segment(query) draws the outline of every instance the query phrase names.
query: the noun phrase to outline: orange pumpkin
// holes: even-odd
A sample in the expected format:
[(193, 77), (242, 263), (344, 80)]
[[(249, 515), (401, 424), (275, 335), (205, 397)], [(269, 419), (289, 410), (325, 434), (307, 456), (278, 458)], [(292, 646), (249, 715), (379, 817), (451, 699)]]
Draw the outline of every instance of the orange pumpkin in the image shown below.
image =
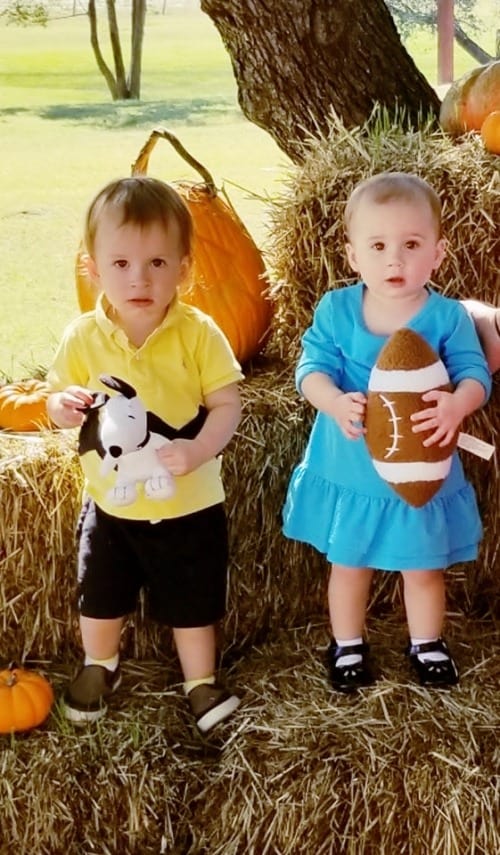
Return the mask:
[(47, 717), (53, 704), (54, 696), (50, 683), (41, 675), (33, 671), (17, 667), (12, 663), (7, 669), (0, 671), (0, 733), (5, 734), (28, 730), (41, 724)]
[(480, 131), (482, 125), (486, 117), (491, 113), (500, 109), (500, 60), (496, 60), (477, 67), (465, 74), (451, 85), (442, 102), (440, 110), (440, 123), (443, 130), (453, 135), (459, 135), (470, 130)]
[(0, 428), (15, 431), (34, 431), (50, 425), (46, 409), (46, 403), (49, 391), (48, 383), (34, 379), (30, 379), (22, 381), (14, 382), (0, 387)]
[[(267, 286), (265, 268), (262, 256), (247, 230), (230, 203), (220, 195), (209, 172), (187, 152), (177, 138), (166, 129), (157, 129), (152, 132), (132, 167), (132, 174), (146, 174), (150, 154), (159, 138), (167, 139), (187, 162), (200, 173), (204, 183), (172, 182), (190, 210), (194, 224), (192, 276), (180, 288), (179, 293), (183, 301), (195, 306), (211, 316), (226, 335), (237, 358), (243, 362), (256, 355), (262, 348), (269, 331), (272, 313), (272, 304), (265, 294)], [(97, 296), (97, 288), (87, 275), (82, 247), (77, 254), (75, 270), (77, 297), (81, 311), (88, 311), (94, 307)]]
[(495, 154), (500, 155), (500, 109), (489, 114), (484, 121), (481, 127), (481, 136), (487, 150)]

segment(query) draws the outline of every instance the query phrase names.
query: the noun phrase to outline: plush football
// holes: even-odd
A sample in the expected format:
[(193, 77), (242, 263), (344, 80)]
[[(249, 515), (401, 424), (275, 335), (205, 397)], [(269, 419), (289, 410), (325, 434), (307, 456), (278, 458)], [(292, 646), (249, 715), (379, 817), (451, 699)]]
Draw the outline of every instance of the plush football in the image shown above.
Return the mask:
[(410, 415), (429, 406), (421, 398), (425, 392), (436, 389), (452, 391), (452, 386), (445, 366), (433, 349), (421, 336), (409, 329), (403, 328), (393, 334), (382, 349), (370, 376), (368, 389), (365, 421), (367, 446), (377, 472), (406, 502), (415, 507), (421, 507), (434, 496), (449, 473), (458, 433), (450, 444), (444, 447), (435, 444), (429, 447), (424, 447), (423, 442), (430, 432), (413, 433)]

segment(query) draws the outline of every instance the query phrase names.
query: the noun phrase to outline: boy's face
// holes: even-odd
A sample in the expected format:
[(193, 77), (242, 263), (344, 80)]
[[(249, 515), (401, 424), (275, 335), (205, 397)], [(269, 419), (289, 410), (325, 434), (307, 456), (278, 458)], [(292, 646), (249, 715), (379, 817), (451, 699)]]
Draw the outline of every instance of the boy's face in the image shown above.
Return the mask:
[(362, 199), (354, 212), (350, 225), (350, 240), (346, 247), (349, 264), (361, 277), (369, 290), (375, 295), (383, 298), (412, 299), (420, 293), (430, 278), (433, 271), (439, 267), (445, 252), (445, 241), (438, 237), (437, 228), (430, 205), (423, 200), (393, 200), (379, 203)]
[(89, 273), (103, 292), (114, 309), (116, 321), (127, 329), (136, 326), (147, 326), (151, 331), (162, 322), (181, 282), (189, 271), (189, 257), (180, 255), (179, 225), (173, 220), (167, 228), (159, 221), (142, 228), (134, 223), (120, 224), (120, 218), (110, 212), (105, 212), (97, 228), (93, 255), (88, 261)]

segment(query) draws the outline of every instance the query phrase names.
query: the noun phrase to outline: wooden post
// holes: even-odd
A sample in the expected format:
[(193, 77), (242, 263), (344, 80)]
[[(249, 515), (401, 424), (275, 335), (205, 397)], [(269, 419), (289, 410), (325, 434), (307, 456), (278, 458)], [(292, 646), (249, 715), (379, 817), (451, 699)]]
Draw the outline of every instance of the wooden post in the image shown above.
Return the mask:
[(437, 19), (438, 41), (438, 83), (440, 84), (452, 82), (454, 78), (453, 59), (454, 33), (454, 0), (437, 0)]

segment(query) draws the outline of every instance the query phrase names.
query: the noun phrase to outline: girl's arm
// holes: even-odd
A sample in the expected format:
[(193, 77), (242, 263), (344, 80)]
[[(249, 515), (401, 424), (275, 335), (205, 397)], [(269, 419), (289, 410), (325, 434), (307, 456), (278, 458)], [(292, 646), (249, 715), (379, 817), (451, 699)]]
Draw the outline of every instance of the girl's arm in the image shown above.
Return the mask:
[(241, 404), (239, 391), (237, 383), (232, 383), (206, 396), (204, 403), (208, 411), (206, 421), (195, 439), (191, 440), (179, 438), (166, 443), (157, 453), (163, 463), (172, 474), (178, 476), (187, 474), (218, 455), (231, 439), (240, 421), (241, 415)]
[(431, 390), (422, 395), (422, 400), (427, 403), (434, 403), (431, 407), (424, 409), (412, 415), (411, 420), (417, 423), (413, 428), (413, 433), (417, 433), (432, 430), (432, 434), (423, 441), (423, 446), (430, 446), (437, 443), (441, 446), (445, 446), (451, 442), (458, 428), (465, 417), (481, 407), (486, 398), (486, 393), (482, 384), (473, 379), (464, 379), (458, 383), (453, 393), (436, 390)]
[(366, 401), (365, 395), (360, 392), (353, 392), (345, 393), (340, 390), (329, 376), (320, 372), (312, 372), (303, 378), (301, 384), (301, 393), (317, 410), (322, 412), (334, 419), (345, 436), (350, 439), (355, 439), (362, 435), (366, 432), (363, 425)]

